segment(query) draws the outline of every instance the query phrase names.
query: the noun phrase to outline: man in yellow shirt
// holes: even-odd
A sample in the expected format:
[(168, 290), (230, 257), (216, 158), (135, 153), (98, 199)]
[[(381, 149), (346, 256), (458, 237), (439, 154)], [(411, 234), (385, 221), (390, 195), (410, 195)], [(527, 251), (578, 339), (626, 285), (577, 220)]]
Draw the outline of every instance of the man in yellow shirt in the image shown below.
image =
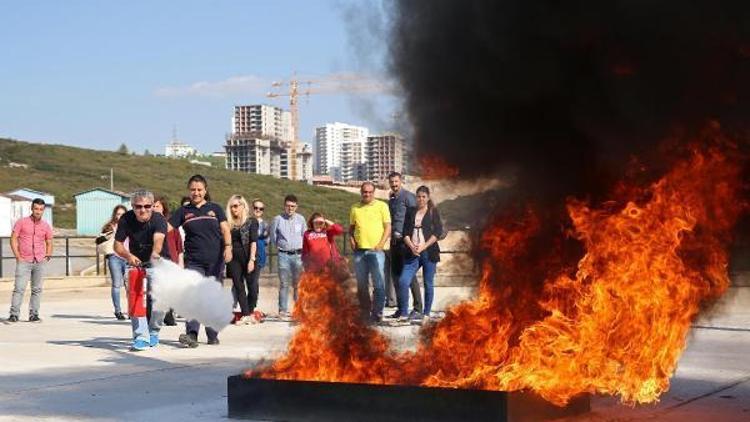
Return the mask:
[[(361, 185), (361, 201), (353, 205), (350, 212), (350, 241), (354, 256), (354, 264), (357, 282), (358, 298), (363, 319), (369, 317), (371, 322), (378, 323), (382, 321), (385, 302), (384, 275), (384, 269), (385, 255), (383, 250), (390, 236), (391, 230), (391, 220), (390, 213), (387, 203), (374, 198), (375, 185), (370, 182), (366, 182)], [(370, 274), (372, 275), (374, 291), (374, 304), (370, 297), (369, 286)]]

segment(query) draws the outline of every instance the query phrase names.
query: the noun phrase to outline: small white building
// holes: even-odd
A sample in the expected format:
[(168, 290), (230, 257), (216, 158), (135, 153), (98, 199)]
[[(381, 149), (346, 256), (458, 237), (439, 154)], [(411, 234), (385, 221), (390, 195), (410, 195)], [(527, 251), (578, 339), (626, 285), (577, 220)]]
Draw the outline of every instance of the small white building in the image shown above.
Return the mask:
[(12, 201), (10, 197), (6, 195), (0, 194), (0, 237), (10, 237), (12, 229), (11, 219), (12, 205)]
[(30, 216), (31, 215), (32, 201), (31, 199), (18, 195), (7, 194), (6, 196), (11, 199), (10, 218), (12, 228), (19, 219)]
[(168, 143), (165, 148), (165, 156), (171, 158), (185, 158), (196, 154), (197, 150), (186, 143), (182, 142), (175, 138)]
[(48, 193), (26, 188), (20, 188), (6, 193), (9, 195), (16, 195), (21, 196), (30, 200), (40, 198), (45, 201), (45, 210), (42, 219), (52, 227), (54, 227), (53, 222), (53, 209), (55, 202), (55, 197)]

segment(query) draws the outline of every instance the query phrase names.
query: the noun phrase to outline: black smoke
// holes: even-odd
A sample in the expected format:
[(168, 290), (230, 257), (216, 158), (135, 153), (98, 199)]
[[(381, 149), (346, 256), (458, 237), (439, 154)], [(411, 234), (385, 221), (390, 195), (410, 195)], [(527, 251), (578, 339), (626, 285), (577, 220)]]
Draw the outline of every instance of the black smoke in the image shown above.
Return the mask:
[(518, 185), (531, 195), (553, 201), (568, 195), (595, 197), (609, 189), (633, 157), (647, 158), (663, 139), (674, 133), (693, 134), (712, 119), (728, 130), (742, 129), (750, 113), (750, 1), (511, 1), (405, 0), (392, 3), (390, 42), (391, 69), (402, 85), (406, 108), (414, 127), (417, 154), (440, 155), (459, 168), (465, 177), (491, 173), (502, 167), (518, 171)]

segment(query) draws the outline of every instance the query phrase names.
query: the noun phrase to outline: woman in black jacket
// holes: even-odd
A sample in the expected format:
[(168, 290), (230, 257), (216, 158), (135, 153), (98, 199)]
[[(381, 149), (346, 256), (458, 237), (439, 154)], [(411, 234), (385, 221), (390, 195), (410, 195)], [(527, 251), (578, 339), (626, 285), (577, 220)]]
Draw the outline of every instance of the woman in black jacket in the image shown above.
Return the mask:
[(407, 210), (404, 222), (404, 243), (407, 249), (403, 270), (399, 280), (399, 307), (400, 321), (407, 321), (409, 289), (412, 280), (419, 268), (422, 267), (424, 284), (424, 315), (414, 315), (415, 319), (429, 318), (434, 295), (434, 279), (436, 272), (437, 264), (440, 260), (440, 251), (437, 239), (443, 234), (443, 226), (437, 209), (430, 199), (430, 190), (425, 186), (420, 186), (416, 191), (416, 198), (417, 206)]
[(251, 315), (253, 311), (249, 306), (247, 288), (249, 289), (251, 284), (250, 274), (254, 269), (256, 259), (258, 231), (258, 221), (250, 216), (248, 203), (243, 196), (235, 194), (228, 200), (226, 211), (230, 228), (232, 252), (232, 260), (227, 264), (233, 283), (233, 291), (241, 309), (242, 316), (237, 324), (248, 324), (258, 322)]

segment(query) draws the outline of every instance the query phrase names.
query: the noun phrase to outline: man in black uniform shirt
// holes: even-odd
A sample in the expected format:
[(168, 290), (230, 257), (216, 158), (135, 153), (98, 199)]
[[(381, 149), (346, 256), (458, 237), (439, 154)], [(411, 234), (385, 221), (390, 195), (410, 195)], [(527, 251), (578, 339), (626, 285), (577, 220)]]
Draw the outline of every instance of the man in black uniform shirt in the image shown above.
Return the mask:
[[(153, 212), (154, 197), (152, 193), (147, 191), (139, 191), (134, 193), (131, 202), (133, 209), (125, 213), (119, 221), (115, 238), (114, 250), (119, 255), (125, 258), (129, 265), (129, 271), (142, 271), (145, 266), (147, 282), (143, 292), (134, 292), (136, 296), (147, 294), (151, 288), (151, 269), (147, 267), (151, 261), (162, 257), (169, 258), (168, 248), (164, 247), (164, 243), (167, 230), (167, 222), (161, 214)], [(152, 310), (150, 316), (144, 315), (130, 315), (133, 334), (133, 341), (132, 350), (138, 351), (157, 346), (159, 342), (159, 334), (164, 314), (160, 311)], [(125, 248), (124, 243), (125, 239), (129, 239), (129, 247)], [(133, 295), (129, 293), (129, 298), (132, 302)], [(143, 301), (144, 307), (146, 298), (142, 296)]]

